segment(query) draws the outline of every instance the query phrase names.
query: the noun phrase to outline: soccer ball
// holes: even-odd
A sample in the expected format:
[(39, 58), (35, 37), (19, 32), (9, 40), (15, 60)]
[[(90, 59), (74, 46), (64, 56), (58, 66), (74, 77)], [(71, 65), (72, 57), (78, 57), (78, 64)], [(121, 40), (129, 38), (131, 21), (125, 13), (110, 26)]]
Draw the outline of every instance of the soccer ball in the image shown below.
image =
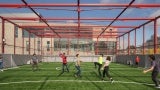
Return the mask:
[(99, 69), (102, 71), (105, 69), (103, 68)]
[(56, 70), (61, 70), (61, 68), (60, 67), (56, 67)]

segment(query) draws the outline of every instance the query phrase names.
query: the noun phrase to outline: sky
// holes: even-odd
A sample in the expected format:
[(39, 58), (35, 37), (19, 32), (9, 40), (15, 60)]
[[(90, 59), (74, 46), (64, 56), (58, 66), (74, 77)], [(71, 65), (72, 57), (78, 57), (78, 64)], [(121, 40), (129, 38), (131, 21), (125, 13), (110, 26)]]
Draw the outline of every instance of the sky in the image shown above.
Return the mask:
[[(88, 18), (86, 17), (93, 18), (114, 18), (124, 9), (112, 9), (115, 7), (110, 7), (106, 8), (102, 7), (96, 7), (92, 8), (90, 7), (88, 8), (84, 7), (80, 7), (82, 11), (81, 10), (80, 17), (81, 18)], [(60, 9), (62, 10), (55, 10), (56, 8), (55, 7), (53, 8), (45, 7), (51, 10), (46, 10), (38, 8), (33, 8), (36, 12), (40, 13), (43, 17), (52, 17), (59, 18), (63, 17), (63, 18), (67, 17), (74, 18), (78, 18), (78, 15), (76, 11), (73, 10), (77, 10), (77, 7), (71, 8), (67, 7), (63, 8), (63, 7), (58, 9)], [(158, 8), (140, 8), (142, 9), (136, 8), (130, 8), (125, 11), (120, 17), (120, 18), (127, 17), (133, 17), (137, 18), (142, 17), (155, 17), (160, 15), (160, 7)], [(130, 0), (80, 0), (80, 3), (87, 3), (102, 4), (106, 3), (109, 4), (109, 3), (113, 4), (114, 3), (127, 4), (132, 1)], [(77, 0), (26, 0), (27, 3), (77, 3)], [(9, 14), (18, 13), (31, 13), (33, 12), (29, 9), (23, 8), (14, 9), (8, 8), (0, 8), (0, 14), (5, 13), (11, 13)], [(128, 25), (132, 25), (136, 26), (142, 24), (147, 21), (138, 21), (140, 22), (134, 21), (117, 21), (112, 24), (113, 25), (123, 25), (127, 26)], [(106, 26), (112, 22), (110, 21), (92, 21), (90, 20), (86, 21), (82, 21), (81, 19), (81, 22), (87, 24), (106, 25)], [(140, 4), (145, 3), (149, 4), (154, 3), (160, 3), (160, 0), (134, 0), (136, 1), (132, 4)], [(146, 26), (146, 33), (147, 35), (146, 40), (149, 39), (153, 32), (153, 23)], [(20, 0), (0, 0), (0, 3), (24, 3)], [(141, 34), (137, 34), (137, 38), (139, 38), (137, 41), (137, 42), (140, 46), (142, 42), (142, 36)], [(65, 22), (78, 22), (77, 20), (73, 21), (74, 20), (70, 20)], [(158, 35), (160, 35), (160, 30), (158, 25)], [(160, 25), (160, 20), (157, 20), (158, 24)], [(131, 30), (129, 29), (118, 29), (121, 30)], [(131, 37), (134, 37), (134, 33), (133, 36), (131, 33)], [(141, 30), (142, 30), (142, 28), (138, 29)], [(99, 10), (102, 9), (104, 10)], [(127, 38), (126, 39), (127, 41)], [(132, 40), (133, 42), (133, 39)]]

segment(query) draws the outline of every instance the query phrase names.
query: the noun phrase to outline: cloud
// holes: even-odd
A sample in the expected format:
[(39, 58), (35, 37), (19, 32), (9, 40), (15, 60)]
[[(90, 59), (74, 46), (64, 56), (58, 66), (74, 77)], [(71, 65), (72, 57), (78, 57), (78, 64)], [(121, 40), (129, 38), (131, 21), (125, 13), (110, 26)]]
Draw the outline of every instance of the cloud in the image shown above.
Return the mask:
[(138, 4), (144, 2), (146, 0), (137, 0), (136, 3)]
[[(123, 0), (120, 1), (116, 0), (100, 0), (100, 3), (129, 3), (129, 1)], [(134, 2), (138, 4), (139, 3), (145, 2), (145, 0), (137, 0)]]
[(158, 10), (154, 12), (149, 16), (152, 17), (156, 17), (160, 15), (160, 10)]
[[(117, 0), (100, 0), (100, 3), (124, 3), (129, 4), (131, 2), (124, 0), (119, 1)], [(125, 12), (126, 15), (131, 13), (136, 9), (132, 8), (129, 8), (131, 9), (127, 9)], [(141, 3), (145, 3), (145, 0), (136, 0), (134, 3), (138, 4)]]
[(74, 21), (72, 20), (69, 20), (65, 22), (69, 23), (74, 23)]
[(100, 0), (100, 3), (110, 3), (114, 1), (115, 0)]
[[(132, 12), (136, 10), (133, 8), (130, 9), (127, 9), (126, 12), (126, 14), (130, 14)], [(146, 1), (144, 0), (138, 0), (134, 2), (134, 3), (138, 4), (143, 3)]]
[[(151, 17), (155, 17), (160, 16), (160, 10), (158, 10), (154, 12), (149, 16)], [(158, 25), (160, 25), (160, 19), (158, 19), (157, 22)]]

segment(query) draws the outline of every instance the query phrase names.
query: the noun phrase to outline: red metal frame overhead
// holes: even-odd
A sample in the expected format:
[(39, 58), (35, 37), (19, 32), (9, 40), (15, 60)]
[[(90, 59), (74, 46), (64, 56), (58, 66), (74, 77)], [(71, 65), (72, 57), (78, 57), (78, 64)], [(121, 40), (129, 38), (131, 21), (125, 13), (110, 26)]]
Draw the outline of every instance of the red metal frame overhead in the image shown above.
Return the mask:
[[(69, 4), (64, 4), (58, 3), (60, 4), (56, 3), (44, 3), (46, 4), (42, 3), (44, 4), (40, 3), (35, 3), (37, 4), (30, 3), (29, 6), (32, 7), (77, 7), (77, 4), (76, 3), (72, 4), (67, 3)], [(127, 4), (123, 4), (117, 3), (119, 4), (79, 4), (80, 7), (126, 7), (129, 5)], [(150, 4), (134, 4), (129, 7), (138, 8), (145, 8), (156, 7), (160, 7), (160, 4), (157, 4), (154, 3)], [(15, 4), (11, 3), (13, 4), (4, 3), (0, 3), (0, 7), (15, 8), (26, 8), (26, 5), (22, 4), (17, 4), (13, 3)]]
[(50, 27), (50, 26), (47, 22), (46, 20), (42, 19), (42, 17), (33, 9), (32, 8), (30, 5), (29, 6), (25, 0), (21, 0), (27, 7), (37, 15), (40, 19), (42, 21), (55, 33), (56, 33), (56, 35), (60, 38), (59, 34), (52, 29), (52, 27)]
[[(156, 19), (160, 17), (160, 16), (156, 17), (120, 17), (127, 9), (132, 8), (142, 9), (143, 8), (158, 8), (160, 7), (160, 3), (155, 3), (147, 4), (149, 3), (143, 4), (139, 4), (135, 3), (134, 4), (135, 0), (133, 0), (127, 4), (120, 4), (113, 3), (105, 4), (107, 3), (102, 4), (88, 3), (80, 3), (80, 0), (77, 0), (77, 3), (28, 3), (24, 0), (20, 0), (23, 2), (21, 3), (0, 3), (0, 8), (11, 8), (15, 9), (26, 8), (33, 12), (38, 17), (2, 17), (2, 16), (0, 17), (15, 25), (21, 28), (27, 29), (30, 33), (33, 33), (38, 36), (43, 37), (51, 37), (62, 38), (60, 37), (67, 38), (72, 38), (70, 37), (79, 38), (98, 38), (100, 37), (105, 38), (108, 36), (110, 36), (119, 37), (128, 33)], [(89, 17), (81, 17), (81, 12), (86, 10), (84, 8), (99, 7), (115, 7), (111, 9), (117, 9), (117, 8), (122, 10), (115, 18)], [(50, 7), (63, 7), (63, 9), (59, 8), (54, 8), (54, 10), (70, 10), (68, 9), (64, 9), (67, 7), (71, 7), (75, 8), (73, 10), (69, 9), (72, 11), (77, 13), (77, 17), (76, 18), (74, 17), (43, 17), (40, 15), (38, 13), (35, 9), (37, 8), (35, 7), (40, 8), (46, 10), (46, 11), (50, 9)], [(124, 25), (112, 25), (112, 24), (117, 21), (126, 21), (124, 22), (132, 21), (143, 21), (146, 23), (139, 25), (130, 25), (132, 26)], [(59, 21), (61, 21), (74, 20), (78, 22), (74, 25), (52, 25), (48, 22), (50, 21), (54, 21), (54, 20)], [(18, 25), (18, 23), (16, 23), (16, 19), (17, 20), (25, 21), (23, 20), (32, 21), (41, 21), (45, 24), (43, 25)], [(92, 24), (86, 25), (80, 23), (83, 21), (88, 21), (86, 20), (93, 21), (107, 21), (111, 22), (107, 25), (90, 25)], [(105, 31), (110, 28), (115, 28), (128, 29), (124, 31), (120, 31), (114, 32), (116, 31), (108, 32), (106, 33), (117, 33), (117, 35), (108, 35), (104, 34), (104, 35), (102, 34), (107, 32)], [(100, 32), (91, 30), (86, 30), (94, 27), (96, 28), (101, 27), (105, 29), (101, 31)], [(43, 29), (48, 28), (50, 29), (50, 31), (46, 31)], [(99, 8), (99, 10), (104, 10), (104, 8)], [(75, 29), (73, 30), (67, 30), (69, 29)], [(95, 33), (91, 35), (89, 33)], [(49, 9), (44, 9), (45, 7)], [(127, 30), (130, 29), (132, 30)], [(39, 33), (41, 34), (36, 34)]]
[[(40, 17), (42, 18), (28, 17), (4, 17), (5, 19), (14, 20), (33, 20), (34, 21), (43, 19), (41, 20), (77, 20), (77, 18), (46, 18)], [(155, 18), (130, 18), (126, 17), (128, 18), (118, 18), (117, 20), (123, 21), (127, 21), (138, 20), (152, 20)], [(103, 21), (108, 20), (113, 20), (116, 18), (80, 18), (80, 20), (105, 20)]]
[(97, 38), (99, 38), (111, 25), (124, 13), (127, 9), (128, 8), (133, 4), (135, 0), (133, 0), (128, 4), (130, 5), (126, 6), (127, 7), (122, 10), (124, 11), (121, 11), (117, 17), (107, 26), (105, 28), (98, 36)]

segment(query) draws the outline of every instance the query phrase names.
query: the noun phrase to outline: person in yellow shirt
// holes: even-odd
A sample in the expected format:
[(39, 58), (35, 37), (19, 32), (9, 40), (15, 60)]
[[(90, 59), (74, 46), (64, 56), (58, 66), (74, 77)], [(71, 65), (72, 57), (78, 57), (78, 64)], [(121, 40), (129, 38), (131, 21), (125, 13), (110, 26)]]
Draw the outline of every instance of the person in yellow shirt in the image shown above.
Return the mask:
[(98, 57), (98, 62), (94, 62), (95, 67), (95, 69), (98, 64), (98, 71), (100, 78), (102, 76), (101, 71), (101, 69), (103, 61), (103, 54), (99, 54), (101, 55)]

